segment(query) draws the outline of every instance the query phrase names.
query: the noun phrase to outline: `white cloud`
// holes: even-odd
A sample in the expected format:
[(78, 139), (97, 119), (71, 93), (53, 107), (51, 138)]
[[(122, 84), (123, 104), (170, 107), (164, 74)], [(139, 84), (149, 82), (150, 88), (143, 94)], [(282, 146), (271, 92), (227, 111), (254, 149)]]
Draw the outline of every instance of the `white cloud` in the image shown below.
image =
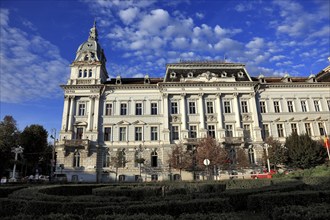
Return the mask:
[(214, 45), (214, 49), (225, 52), (227, 51), (230, 52), (232, 50), (236, 50), (240, 48), (242, 44), (237, 41), (233, 40), (229, 38), (225, 38), (223, 39), (222, 39)]
[(36, 35), (29, 35), (25, 32), (9, 25), (10, 19), (8, 10), (0, 10), (0, 16), (2, 19), (0, 45), (0, 60), (1, 64), (0, 67), (1, 73), (0, 86), (1, 90), (0, 99), (3, 102), (8, 102), (13, 103), (22, 102), (34, 99), (45, 98), (50, 98), (54, 96), (58, 96), (62, 94), (58, 85), (65, 82), (68, 77), (67, 73), (69, 73), (68, 67), (69, 63), (60, 56), (58, 48), (40, 36)]
[(141, 29), (149, 33), (154, 34), (158, 33), (160, 29), (166, 26), (169, 22), (169, 17), (170, 19), (168, 12), (162, 9), (154, 9), (156, 10), (152, 10), (150, 14), (144, 16), (140, 22), (139, 25)]
[(128, 24), (132, 23), (134, 19), (136, 19), (137, 16), (139, 12), (139, 9), (135, 7), (131, 8), (129, 8), (125, 10), (121, 10), (119, 13), (119, 16), (123, 22), (123, 23)]
[(282, 59), (287, 58), (283, 55), (275, 55), (277, 56), (272, 56), (274, 57), (270, 58), (270, 61), (278, 61)]
[(196, 15), (197, 18), (202, 19), (204, 18), (204, 14), (202, 13), (197, 12)]

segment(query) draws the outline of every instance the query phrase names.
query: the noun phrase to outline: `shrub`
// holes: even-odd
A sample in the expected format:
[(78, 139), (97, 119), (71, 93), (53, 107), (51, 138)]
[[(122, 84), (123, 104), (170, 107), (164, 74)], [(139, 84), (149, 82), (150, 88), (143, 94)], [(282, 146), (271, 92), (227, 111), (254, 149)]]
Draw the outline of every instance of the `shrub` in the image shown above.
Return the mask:
[(294, 205), (282, 207), (275, 207), (272, 214), (272, 218), (275, 220), (282, 220), (303, 219), (315, 220), (324, 219), (330, 219), (330, 204), (327, 204), (323, 203), (321, 204), (314, 204), (310, 206), (305, 207), (307, 206)]
[(171, 216), (169, 215), (149, 215), (142, 213), (138, 214), (130, 215), (100, 215), (95, 218), (97, 220), (171, 220), (175, 219)]
[(0, 198), (4, 198), (6, 197), (13, 192), (17, 190), (19, 190), (27, 187), (25, 186), (7, 186), (5, 187), (0, 187)]

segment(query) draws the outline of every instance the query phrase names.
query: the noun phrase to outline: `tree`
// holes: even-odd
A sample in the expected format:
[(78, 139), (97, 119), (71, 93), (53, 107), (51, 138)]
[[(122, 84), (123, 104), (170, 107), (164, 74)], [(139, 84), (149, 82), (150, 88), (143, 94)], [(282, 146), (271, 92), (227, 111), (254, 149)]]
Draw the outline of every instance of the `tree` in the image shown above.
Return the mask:
[(320, 143), (315, 141), (311, 139), (311, 137), (307, 134), (298, 135), (296, 132), (292, 134), (286, 138), (285, 147), (287, 148), (288, 156), (288, 160), (287, 164), (291, 166), (296, 168), (300, 168), (304, 169), (314, 167), (317, 165), (324, 163), (326, 156), (326, 152)]
[(37, 168), (40, 175), (43, 172), (49, 172), (49, 162), (51, 158), (51, 154), (49, 154), (51, 148), (49, 147), (47, 142), (48, 132), (40, 125), (31, 125), (27, 126), (21, 134), (20, 139), (21, 146), (24, 148), (23, 154), (26, 161), (26, 168), (29, 173), (35, 173)]
[(250, 165), (247, 155), (244, 150), (245, 149), (239, 148), (238, 148), (236, 152), (236, 167), (239, 169), (243, 169), (249, 166)]
[(6, 175), (6, 171), (12, 167), (9, 166), (13, 165), (9, 162), (14, 159), (14, 155), (11, 151), (12, 148), (18, 146), (18, 138), (20, 134), (20, 133), (17, 128), (17, 124), (15, 120), (12, 116), (6, 115), (0, 123), (0, 172), (0, 176), (5, 175)]
[(181, 175), (182, 170), (187, 169), (192, 167), (192, 155), (186, 150), (184, 145), (180, 143), (180, 144), (175, 145), (174, 149), (173, 147), (171, 152), (172, 153), (170, 153), (168, 162), (171, 167), (172, 168), (179, 169), (180, 171), (180, 177)]
[(201, 140), (197, 147), (197, 153), (196, 155), (197, 165), (200, 169), (204, 169), (206, 165), (202, 164), (205, 159), (209, 159), (211, 161), (210, 162), (209, 166), (212, 167), (216, 166), (217, 167), (226, 164), (228, 156), (228, 154), (226, 150), (218, 143), (217, 143), (215, 139), (211, 137), (207, 137), (202, 139)]
[[(267, 143), (269, 147), (268, 150), (268, 157), (270, 161), (270, 163), (274, 165), (274, 167), (275, 167), (280, 164), (284, 164), (287, 162), (288, 158), (287, 153), (287, 149), (284, 147), (282, 145), (278, 140), (276, 140), (272, 137), (268, 137), (265, 142)], [(264, 153), (265, 157), (267, 156)], [(265, 159), (267, 159), (266, 157)]]
[(116, 171), (115, 172), (116, 177), (115, 178), (115, 182), (117, 182), (118, 174), (118, 168), (121, 167), (125, 167), (127, 162), (129, 162), (126, 159), (126, 155), (124, 150), (118, 150), (116, 156), (112, 157), (111, 158), (110, 165), (114, 167)]

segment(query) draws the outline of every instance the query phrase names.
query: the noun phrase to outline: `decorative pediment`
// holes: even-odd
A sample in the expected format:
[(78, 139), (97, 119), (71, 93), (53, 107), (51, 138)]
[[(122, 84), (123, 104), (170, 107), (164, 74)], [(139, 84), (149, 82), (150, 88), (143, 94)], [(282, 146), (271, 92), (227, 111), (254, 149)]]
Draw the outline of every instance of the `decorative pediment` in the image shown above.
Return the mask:
[(119, 122), (118, 121), (117, 125), (130, 125), (130, 123), (124, 120), (123, 120)]
[(134, 125), (145, 125), (146, 123), (140, 120), (138, 120), (132, 123)]
[(83, 121), (78, 121), (74, 123), (74, 126), (86, 126), (89, 124), (87, 122)]

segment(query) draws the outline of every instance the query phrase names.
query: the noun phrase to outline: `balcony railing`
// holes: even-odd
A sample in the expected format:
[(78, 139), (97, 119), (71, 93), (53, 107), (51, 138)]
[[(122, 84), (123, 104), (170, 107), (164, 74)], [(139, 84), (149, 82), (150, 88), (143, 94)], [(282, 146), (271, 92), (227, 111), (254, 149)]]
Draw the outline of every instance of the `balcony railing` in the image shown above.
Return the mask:
[(225, 137), (225, 142), (228, 144), (241, 144), (242, 142), (242, 137)]
[(185, 138), (184, 141), (184, 143), (191, 143), (191, 144), (195, 143), (195, 144), (199, 143), (202, 138)]
[(71, 147), (85, 149), (89, 146), (89, 140), (87, 139), (75, 139), (71, 140), (66, 140), (64, 141), (64, 145), (67, 147)]

